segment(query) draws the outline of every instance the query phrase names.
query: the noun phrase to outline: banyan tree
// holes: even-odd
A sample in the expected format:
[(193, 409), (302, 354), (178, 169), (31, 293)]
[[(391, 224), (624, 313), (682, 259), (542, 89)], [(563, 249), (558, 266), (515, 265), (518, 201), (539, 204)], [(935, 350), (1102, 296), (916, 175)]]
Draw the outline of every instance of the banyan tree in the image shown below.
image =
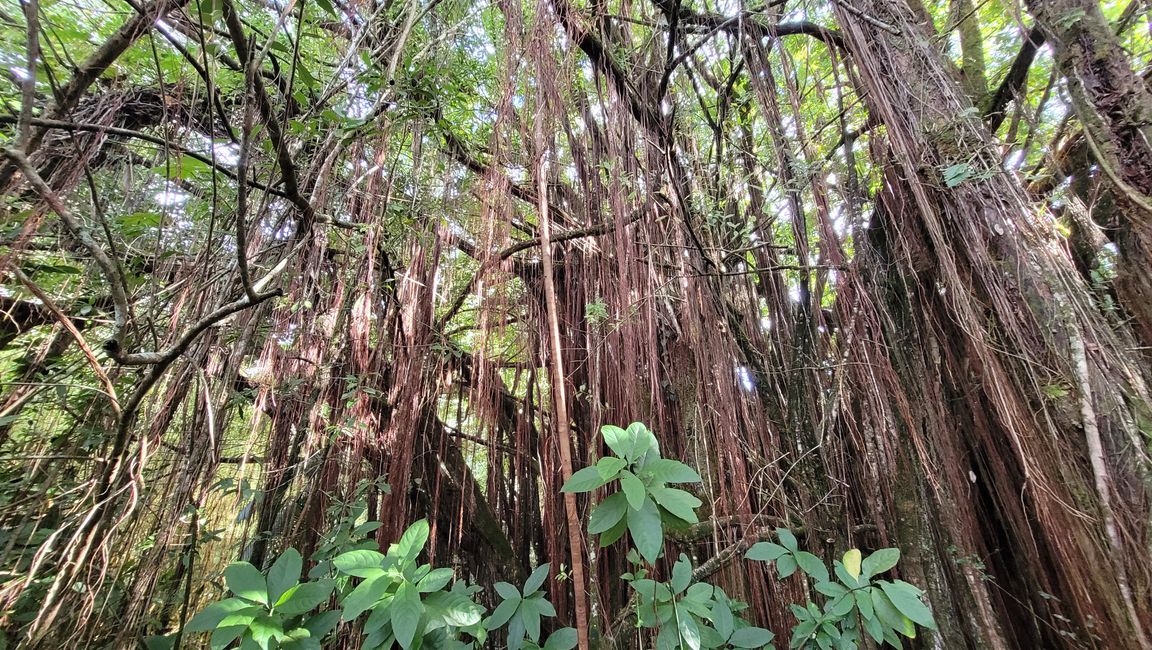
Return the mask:
[[(785, 639), (813, 585), (740, 560), (745, 550), (783, 526), (822, 559), (853, 549), (900, 548), (899, 577), (922, 588), (937, 625), (906, 644), (928, 648), (1152, 648), (1152, 108), (1150, 19), (1147, 3), (1082, 0), (526, 0), (101, 0), (12, 0), (0, 5), (0, 622), (0, 647), (197, 647), (207, 640), (179, 630), (222, 591), (221, 571), (238, 559), (264, 570), (289, 547), (308, 559), (358, 533), (385, 550), (417, 519), (430, 522), (425, 558), (480, 586), (523, 582), (544, 561), (554, 569), (542, 586), (557, 611), (554, 625), (578, 627), (581, 646), (627, 648), (643, 641), (630, 633), (627, 543), (598, 547), (585, 526), (599, 493), (561, 493), (566, 479), (607, 454), (600, 427), (645, 422), (665, 454), (699, 471), (700, 523), (668, 532), (658, 577), (684, 552), (706, 578), (749, 605), (746, 616)], [(359, 648), (357, 626), (343, 623), (324, 647)]]

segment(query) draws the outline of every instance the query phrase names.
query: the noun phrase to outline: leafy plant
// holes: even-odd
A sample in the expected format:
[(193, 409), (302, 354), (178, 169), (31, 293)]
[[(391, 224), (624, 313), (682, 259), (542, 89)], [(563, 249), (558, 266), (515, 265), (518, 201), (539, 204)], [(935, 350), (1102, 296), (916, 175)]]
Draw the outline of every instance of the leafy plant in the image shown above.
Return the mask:
[(238, 639), (242, 650), (271, 648), (308, 650), (320, 648), (322, 639), (334, 629), (340, 618), (340, 611), (330, 611), (308, 616), (311, 612), (329, 599), (336, 585), (329, 579), (301, 583), (302, 558), (296, 550), (291, 548), (282, 553), (265, 575), (248, 562), (234, 562), (224, 572), (226, 584), (234, 596), (213, 604), (192, 618), (184, 628), (185, 632), (212, 632), (211, 645), (213, 649), (227, 647)]
[[(543, 638), (543, 620), (557, 615), (543, 588), (551, 570), (549, 563), (536, 567), (520, 587), (501, 581), (492, 585), (501, 601), (489, 617), (475, 598), (482, 588), (454, 579), (454, 571), (417, 561), (431, 534), (427, 520), (414, 522), (383, 554), (364, 536), (378, 528), (378, 522), (359, 523), (364, 513), (357, 502), (348, 513), (341, 511), (330, 538), (313, 559), (317, 561), (306, 582), (300, 582), (302, 559), (294, 549), (287, 549), (264, 574), (247, 562), (232, 563), (223, 574), (233, 596), (210, 606), (191, 620), (184, 632), (210, 632), (213, 649), (238, 643), (241, 650), (317, 649), (340, 621), (360, 624), (363, 649), (399, 647), (408, 650), (426, 647), (466, 650), (485, 644), (491, 633), (506, 627), (507, 650), (571, 650), (577, 643), (577, 630), (566, 626)], [(656, 436), (640, 422), (626, 427), (604, 426), (601, 433), (612, 454), (573, 474), (561, 489), (571, 493), (590, 492), (609, 485), (616, 486), (592, 511), (588, 528), (604, 547), (628, 534), (634, 546), (626, 555), (635, 568), (620, 577), (628, 583), (636, 628), (651, 630), (656, 650), (772, 647), (773, 633), (742, 618), (746, 605), (730, 598), (723, 590), (698, 577), (688, 556), (681, 553), (664, 582), (651, 577), (664, 548), (664, 524), (689, 525), (699, 521), (696, 509), (703, 503), (691, 493), (668, 484), (701, 482), (700, 476), (686, 464), (662, 457)], [(900, 636), (915, 638), (917, 625), (934, 629), (932, 614), (921, 600), (922, 592), (907, 582), (877, 578), (894, 567), (901, 556), (896, 548), (881, 549), (864, 558), (857, 548), (847, 551), (831, 573), (819, 557), (801, 549), (793, 532), (777, 527), (776, 542), (758, 542), (745, 553), (747, 559), (774, 563), (781, 579), (803, 571), (824, 602), (790, 606), (797, 618), (789, 648), (854, 650), (861, 645), (861, 629), (877, 643), (900, 647)], [(315, 612), (335, 595), (339, 609)], [(566, 579), (562, 565), (557, 579)]]
[(621, 490), (606, 497), (592, 512), (588, 532), (600, 535), (600, 545), (604, 547), (614, 543), (627, 531), (640, 554), (649, 562), (656, 562), (663, 546), (663, 522), (669, 520), (683, 524), (698, 523), (695, 509), (703, 502), (682, 489), (668, 487), (667, 483), (697, 483), (701, 481), (699, 474), (690, 467), (676, 460), (662, 458), (656, 436), (641, 423), (633, 423), (626, 429), (614, 426), (603, 426), (602, 435), (613, 454), (602, 458), (594, 465), (575, 472), (562, 488), (563, 492), (576, 493), (589, 492), (618, 480)]
[(493, 586), (503, 600), (485, 622), (485, 628), (492, 630), (507, 625), (508, 650), (520, 650), (524, 648), (542, 648), (546, 650), (569, 650), (576, 645), (576, 631), (570, 627), (554, 632), (543, 645), (539, 645), (541, 617), (554, 617), (556, 612), (551, 602), (547, 600), (541, 587), (548, 576), (550, 565), (546, 563), (536, 568), (520, 589), (507, 582), (497, 582)]
[(816, 556), (800, 549), (795, 534), (784, 528), (777, 528), (775, 532), (779, 543), (760, 542), (752, 546), (744, 556), (749, 559), (774, 563), (780, 577), (785, 578), (800, 570), (812, 580), (814, 590), (826, 598), (822, 607), (810, 601), (803, 606), (792, 604), (791, 608), (798, 621), (792, 632), (789, 648), (854, 649), (860, 646), (860, 627), (877, 643), (901, 647), (899, 635), (915, 639), (917, 625), (935, 630), (933, 615), (921, 600), (922, 592), (914, 586), (901, 580), (875, 580), (877, 576), (891, 570), (899, 561), (900, 551), (895, 548), (880, 549), (863, 558), (860, 550), (852, 549), (846, 552), (841, 560), (835, 562), (834, 579), (822, 561)]

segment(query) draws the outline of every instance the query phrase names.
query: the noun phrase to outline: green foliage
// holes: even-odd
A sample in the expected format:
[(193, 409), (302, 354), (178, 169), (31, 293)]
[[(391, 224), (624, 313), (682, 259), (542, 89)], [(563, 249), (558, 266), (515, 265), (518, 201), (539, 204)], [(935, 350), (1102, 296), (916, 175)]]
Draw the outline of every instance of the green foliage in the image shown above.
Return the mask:
[[(492, 586), (500, 601), (489, 617), (475, 598), (483, 589), (455, 579), (453, 570), (418, 561), (431, 534), (427, 520), (414, 522), (384, 554), (365, 536), (379, 527), (379, 522), (357, 523), (364, 512), (355, 507), (338, 520), (333, 533), (313, 558), (317, 563), (305, 582), (300, 581), (304, 561), (295, 549), (288, 549), (263, 573), (247, 562), (232, 563), (223, 573), (232, 596), (208, 606), (187, 624), (184, 633), (210, 632), (213, 650), (238, 644), (242, 650), (316, 649), (342, 621), (363, 633), (360, 647), (366, 650), (436, 648), (467, 650), (484, 645), (495, 631), (504, 630), (508, 650), (570, 650), (577, 645), (577, 630), (566, 626), (545, 637), (543, 621), (558, 614), (543, 590), (551, 569), (548, 563), (536, 567), (520, 587), (500, 580)], [(661, 457), (657, 437), (640, 422), (625, 429), (607, 425), (601, 430), (610, 455), (575, 473), (562, 489), (569, 493), (586, 493), (614, 484), (620, 489), (610, 493), (592, 510), (588, 528), (604, 547), (620, 539), (626, 530), (634, 546), (626, 555), (634, 568), (621, 576), (631, 591), (635, 627), (651, 633), (656, 650), (692, 650), (773, 648), (774, 633), (754, 625), (741, 615), (748, 607), (700, 577), (688, 556), (680, 553), (666, 580), (655, 580), (653, 569), (664, 548), (663, 523), (696, 523), (700, 499), (668, 484), (701, 482), (699, 474), (681, 462)], [(900, 636), (915, 638), (917, 627), (936, 628), (920, 590), (904, 581), (878, 579), (899, 563), (899, 549), (885, 548), (864, 557), (857, 548), (847, 551), (831, 573), (819, 557), (802, 549), (796, 535), (785, 527), (775, 529), (776, 542), (761, 541), (747, 550), (745, 559), (774, 563), (780, 579), (802, 571), (824, 603), (791, 604), (796, 619), (789, 648), (854, 650), (862, 646), (862, 630), (877, 643), (901, 647)], [(335, 600), (336, 609), (322, 609)]]
[(814, 590), (823, 596), (823, 607), (810, 601), (803, 606), (791, 605), (796, 621), (789, 648), (851, 649), (858, 648), (861, 642), (861, 627), (875, 643), (901, 647), (899, 637), (916, 638), (916, 625), (935, 630), (935, 624), (931, 613), (921, 600), (922, 592), (911, 584), (898, 580), (891, 581), (873, 579), (895, 567), (900, 557), (899, 549), (892, 548), (879, 549), (863, 559), (859, 549), (849, 549), (841, 560), (835, 562), (835, 580), (818, 557), (799, 548), (797, 539), (791, 531), (778, 527), (775, 532), (779, 544), (764, 541), (754, 545), (744, 554), (747, 559), (774, 563), (780, 577), (785, 578), (800, 570), (812, 580)]
[(656, 562), (663, 548), (663, 523), (688, 524), (699, 522), (694, 510), (702, 504), (699, 499), (684, 490), (668, 487), (667, 483), (698, 483), (702, 479), (693, 469), (678, 461), (662, 458), (656, 436), (641, 423), (633, 423), (626, 429), (614, 426), (603, 426), (602, 432), (605, 442), (613, 454), (602, 458), (594, 465), (575, 472), (562, 488), (562, 492), (575, 493), (589, 492), (618, 480), (621, 491), (607, 497), (593, 510), (588, 532), (600, 535), (600, 546), (607, 546), (615, 542), (627, 531), (640, 554), (649, 562)]
[(336, 585), (331, 579), (301, 582), (302, 558), (295, 549), (287, 549), (273, 564), (265, 575), (247, 562), (234, 562), (224, 572), (226, 584), (234, 596), (213, 604), (192, 618), (184, 628), (185, 632), (212, 632), (211, 645), (212, 649), (228, 647), (236, 641), (242, 649), (254, 648), (292, 650), (320, 649), (323, 638), (334, 629), (339, 619), (339, 612), (308, 614), (329, 600)]

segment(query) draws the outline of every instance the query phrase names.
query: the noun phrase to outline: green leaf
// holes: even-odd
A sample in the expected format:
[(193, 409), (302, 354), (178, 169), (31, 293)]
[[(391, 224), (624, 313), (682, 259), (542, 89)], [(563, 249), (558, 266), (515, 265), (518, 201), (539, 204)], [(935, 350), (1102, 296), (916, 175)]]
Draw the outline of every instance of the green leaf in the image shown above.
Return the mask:
[(642, 481), (632, 473), (627, 471), (622, 471), (619, 476), (621, 487), (627, 499), (628, 504), (632, 510), (639, 510), (643, 505), (646, 495), (645, 487)]
[(692, 574), (692, 565), (688, 558), (685, 554), (680, 554), (678, 561), (673, 565), (671, 587), (673, 593), (677, 594), (681, 593), (687, 589), (691, 582)]
[(191, 618), (184, 627), (184, 631), (193, 633), (214, 630), (224, 618), (238, 611), (251, 608), (251, 604), (238, 598), (231, 598), (211, 604)]
[(658, 508), (653, 500), (646, 497), (640, 509), (629, 512), (627, 517), (628, 529), (634, 544), (642, 556), (650, 563), (655, 563), (660, 554), (664, 541), (662, 524)]
[(780, 542), (785, 548), (794, 553), (798, 551), (798, 543), (795, 536), (789, 529), (778, 527), (775, 531)]
[(421, 519), (410, 526), (402, 535), (397, 545), (397, 554), (405, 561), (411, 561), (415, 559), (422, 550), (428, 539), (429, 533), (429, 522), (425, 519)]
[(822, 560), (813, 554), (805, 551), (800, 551), (794, 554), (797, 563), (804, 572), (815, 579), (819, 582), (827, 582), (829, 578), (829, 572)]
[(450, 568), (438, 568), (431, 571), (417, 582), (417, 588), (419, 592), (424, 593), (435, 592), (440, 590), (450, 582), (453, 576), (453, 570)]
[(224, 572), (225, 581), (229, 589), (238, 596), (265, 605), (269, 604), (267, 583), (264, 575), (251, 564), (247, 562), (236, 562), (229, 565)]
[(700, 650), (701, 646), (700, 632), (697, 624), (695, 618), (679, 606), (677, 606), (677, 626), (680, 637), (684, 645), (691, 650)]
[(689, 523), (698, 523), (698, 518), (694, 510), (702, 504), (701, 500), (687, 492), (676, 488), (654, 487), (648, 490), (657, 503), (674, 516)]
[(906, 628), (905, 620), (910, 622), (894, 605), (886, 594), (880, 589), (870, 589), (873, 608), (877, 618), (887, 627), (902, 633)]
[(341, 602), (344, 612), (343, 616), (345, 621), (352, 621), (365, 611), (372, 608), (386, 593), (392, 582), (390, 578), (384, 575), (379, 575), (367, 579), (346, 596)]
[(653, 432), (646, 427), (643, 423), (635, 422), (628, 426), (629, 435), (633, 437), (633, 447), (634, 459), (641, 461), (641, 466), (645, 467), (651, 462), (660, 456), (659, 444)]
[(756, 561), (772, 562), (783, 556), (788, 554), (788, 550), (782, 546), (769, 542), (758, 542), (748, 549), (744, 558)]
[(600, 536), (599, 543), (600, 547), (606, 547), (614, 543), (621, 538), (627, 529), (628, 521), (627, 517), (621, 517), (618, 523)]
[(491, 616), (485, 621), (484, 626), (486, 630), (494, 630), (506, 624), (516, 612), (521, 602), (518, 597), (515, 599), (507, 599), (500, 603), (493, 612)]
[(570, 650), (576, 646), (578, 641), (577, 631), (571, 627), (566, 627), (554, 631), (548, 638), (543, 646), (543, 650)]
[(469, 627), (480, 623), (483, 614), (482, 607), (461, 593), (449, 591), (433, 593), (424, 601), (425, 608), (430, 617), (439, 619), (445, 624), (456, 627)]
[(824, 595), (831, 597), (838, 597), (850, 592), (848, 589), (836, 582), (824, 581), (823, 582), (819, 582), (814, 586), (815, 590)]
[(842, 562), (847, 572), (854, 578), (858, 578), (861, 572), (861, 550), (854, 548), (846, 552), (843, 557)]
[(644, 466), (644, 470), (651, 473), (653, 478), (657, 481), (667, 483), (698, 483), (702, 482), (700, 475), (689, 466), (676, 460), (660, 458), (653, 461)]
[(632, 438), (626, 430), (614, 425), (604, 425), (601, 429), (601, 433), (607, 445), (612, 451), (617, 458), (631, 460), (635, 459), (631, 454), (633, 446), (632, 443)]
[(381, 575), (386, 563), (386, 556), (376, 551), (370, 550), (354, 550), (342, 554), (334, 558), (332, 562), (339, 572), (346, 575), (364, 578), (369, 578)]
[(210, 638), (210, 647), (213, 650), (219, 650), (225, 648), (230, 645), (247, 631), (248, 627), (246, 623), (242, 625), (235, 625), (224, 627), (217, 627), (213, 632)]
[(884, 593), (902, 614), (917, 624), (929, 629), (935, 629), (935, 623), (931, 611), (920, 599), (920, 590), (908, 583), (901, 581), (891, 582), (883, 581), (879, 583)]
[(624, 493), (615, 493), (605, 499), (595, 507), (590, 516), (588, 530), (590, 534), (599, 534), (611, 529), (621, 521), (628, 510), (628, 503)]
[[(414, 585), (405, 582), (400, 585), (390, 606), (392, 627), (398, 643), (406, 650), (411, 646), (424, 611), (420, 598), (419, 593)], [(424, 546), (422, 541), (420, 547)]]
[(827, 606), (827, 611), (837, 617), (844, 617), (856, 607), (855, 599), (851, 593), (846, 592), (830, 601)]
[(624, 468), (627, 464), (626, 460), (613, 456), (607, 456), (602, 458), (596, 463), (595, 467), (600, 478), (607, 482), (615, 479), (620, 470)]
[(280, 613), (289, 616), (294, 616), (308, 612), (328, 600), (336, 584), (330, 580), (322, 580), (315, 582), (307, 582), (296, 586), (287, 591), (277, 604), (275, 610)]
[(758, 627), (746, 627), (735, 631), (728, 640), (729, 645), (739, 648), (759, 648), (768, 645), (774, 638), (774, 634), (770, 631), (766, 629)]
[(783, 555), (776, 561), (776, 565), (778, 573), (781, 578), (786, 578), (792, 575), (797, 570), (797, 563), (793, 555)]
[(340, 619), (341, 611), (325, 611), (311, 617), (304, 623), (304, 627), (309, 630), (311, 637), (318, 640), (322, 639), (336, 627)]
[(866, 577), (870, 578), (885, 572), (893, 568), (898, 562), (901, 555), (899, 549), (895, 548), (883, 548), (872, 553), (861, 563), (861, 570)]
[(267, 578), (268, 601), (275, 603), (291, 588), (297, 584), (301, 575), (303, 562), (300, 553), (293, 548), (287, 548), (270, 567)]
[(251, 623), (249, 627), (249, 632), (253, 641), (263, 650), (268, 650), (272, 645), (273, 640), (278, 641), (285, 636), (281, 621), (278, 617), (266, 616), (260, 616)]
[(550, 567), (550, 563), (546, 563), (537, 567), (527, 579), (522, 590), (522, 594), (526, 597), (530, 596), (534, 593), (539, 590), (549, 575)]
[(501, 581), (493, 585), (498, 594), (503, 598), (509, 600), (517, 600), (521, 599), (521, 594), (515, 586), (509, 583)]
[(711, 620), (715, 629), (725, 642), (733, 634), (735, 621), (731, 608), (726, 599), (717, 599), (712, 606), (711, 611)]
[(539, 598), (529, 598), (522, 601), (518, 614), (524, 625), (525, 631), (529, 639), (536, 642), (539, 638), (540, 632), (540, 610), (538, 606)]
[(607, 483), (600, 475), (596, 467), (586, 467), (576, 472), (565, 483), (561, 490), (563, 493), (581, 493), (593, 491)]

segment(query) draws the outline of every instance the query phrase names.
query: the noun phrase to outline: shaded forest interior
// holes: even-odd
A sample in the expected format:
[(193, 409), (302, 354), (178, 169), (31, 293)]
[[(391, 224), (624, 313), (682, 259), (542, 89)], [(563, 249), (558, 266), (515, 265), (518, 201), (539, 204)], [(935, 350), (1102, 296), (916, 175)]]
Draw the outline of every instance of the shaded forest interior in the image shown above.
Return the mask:
[[(625, 542), (599, 549), (583, 530), (596, 494), (562, 495), (564, 480), (607, 454), (600, 426), (645, 422), (665, 454), (700, 472), (701, 523), (669, 531), (659, 576), (684, 552), (782, 640), (812, 585), (739, 560), (744, 550), (786, 526), (817, 556), (837, 559), (846, 549), (900, 548), (899, 576), (923, 589), (938, 628), (908, 643), (920, 648), (1152, 648), (1152, 88), (1152, 8), (1142, 0), (1097, 3), (1093, 0), (314, 0), (4, 0), (0, 15), (0, 646), (129, 648), (171, 633), (222, 592), (220, 572), (236, 559), (264, 568), (290, 546), (309, 559), (363, 529), (385, 549), (415, 520), (431, 522), (427, 557), (482, 585), (524, 581), (541, 562), (568, 571), (543, 583), (562, 626), (584, 618), (599, 647), (635, 647), (612, 623), (629, 605)], [(328, 647), (357, 648), (354, 626), (342, 626)]]

